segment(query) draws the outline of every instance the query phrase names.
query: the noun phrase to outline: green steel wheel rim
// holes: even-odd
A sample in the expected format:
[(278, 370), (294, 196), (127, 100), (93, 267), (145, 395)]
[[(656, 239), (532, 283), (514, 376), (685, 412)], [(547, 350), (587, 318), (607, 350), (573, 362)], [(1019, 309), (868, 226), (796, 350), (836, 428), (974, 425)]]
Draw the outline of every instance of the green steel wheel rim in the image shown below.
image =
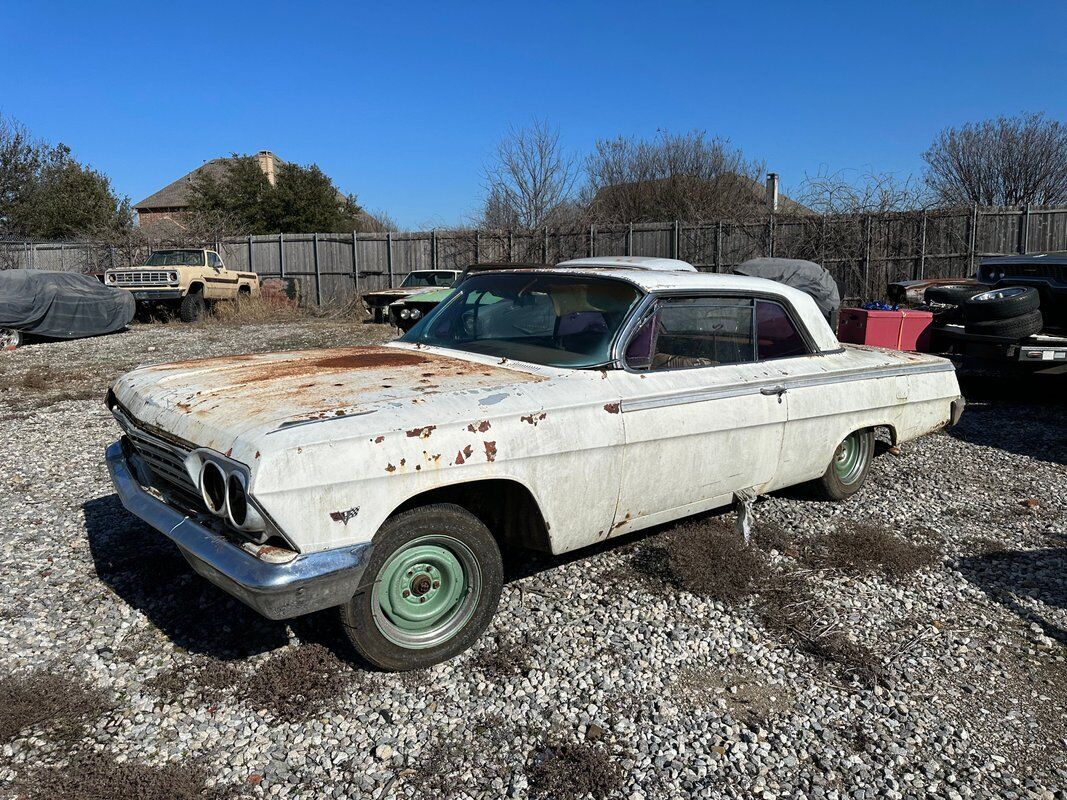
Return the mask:
[(393, 644), (410, 649), (423, 649), (436, 646), (452, 638), (467, 624), (478, 603), (482, 588), (482, 575), (479, 563), (472, 550), (458, 539), (444, 535), (429, 535), (413, 540), (391, 555), (382, 568), (373, 586), (371, 596), (372, 615), (378, 631)]
[(862, 475), (870, 456), (871, 441), (866, 431), (858, 431), (849, 435), (838, 447), (834, 457), (833, 464), (836, 475), (843, 484), (850, 485), (856, 482)]

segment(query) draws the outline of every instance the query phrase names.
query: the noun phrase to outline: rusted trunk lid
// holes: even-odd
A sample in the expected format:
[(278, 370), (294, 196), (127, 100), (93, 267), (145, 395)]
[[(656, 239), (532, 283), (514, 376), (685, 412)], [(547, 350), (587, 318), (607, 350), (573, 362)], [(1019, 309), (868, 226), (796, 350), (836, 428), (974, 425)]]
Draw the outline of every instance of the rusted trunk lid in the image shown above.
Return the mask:
[[(190, 443), (224, 452), (230, 450), (238, 437), (253, 436), (312, 421), (359, 416), (389, 408), (413, 408), (429, 395), (450, 394), (470, 397), (473, 406), (491, 390), (500, 389), (502, 394), (519, 384), (540, 380), (539, 376), (519, 369), (412, 349), (386, 346), (345, 348), (236, 356), (141, 367), (119, 378), (112, 387), (117, 400), (137, 420)], [(398, 418), (411, 415), (397, 412), (398, 424), (407, 424)]]

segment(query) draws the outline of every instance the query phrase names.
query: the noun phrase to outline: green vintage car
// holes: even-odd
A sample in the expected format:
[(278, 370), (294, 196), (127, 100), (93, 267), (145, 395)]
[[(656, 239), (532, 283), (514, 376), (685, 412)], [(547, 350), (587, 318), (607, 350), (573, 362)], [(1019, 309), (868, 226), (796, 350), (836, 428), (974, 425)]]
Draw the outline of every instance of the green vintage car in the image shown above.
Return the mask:
[(497, 262), (471, 264), (460, 273), (453, 286), (426, 292), (396, 300), (388, 305), (388, 318), (391, 324), (403, 331), (408, 331), (423, 317), (439, 303), (451, 294), (453, 290), (470, 274), (489, 270), (510, 269), (547, 268), (552, 265), (542, 264)]

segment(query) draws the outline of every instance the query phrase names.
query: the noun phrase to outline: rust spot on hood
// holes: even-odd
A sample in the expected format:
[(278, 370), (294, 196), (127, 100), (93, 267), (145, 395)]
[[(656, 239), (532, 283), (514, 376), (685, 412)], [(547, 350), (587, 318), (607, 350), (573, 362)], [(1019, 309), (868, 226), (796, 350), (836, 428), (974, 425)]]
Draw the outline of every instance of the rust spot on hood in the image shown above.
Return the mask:
[(487, 461), (492, 462), (494, 461), (497, 453), (497, 449), (495, 441), (483, 441)]
[(379, 444), (384, 441), (385, 437), (384, 435), (379, 435), (374, 438), (374, 443)]
[(609, 413), (614, 414), (620, 413), (621, 404), (617, 402), (613, 403), (609, 403), (604, 405), (604, 410)]
[(391, 473), (396, 471), (396, 467), (393, 464), (389, 463), (385, 468), (387, 472)]
[(406, 435), (410, 438), (414, 438), (417, 437), (421, 439), (429, 438), (436, 426), (432, 425), (416, 428), (407, 431)]
[(486, 432), (491, 426), (489, 420), (484, 420), (476, 424), (472, 423), (467, 426), (467, 430), (471, 432)]
[(547, 417), (547, 413), (541, 412), (542, 413), (523, 416), (520, 417), (521, 421), (525, 422), (536, 427), (538, 423)]

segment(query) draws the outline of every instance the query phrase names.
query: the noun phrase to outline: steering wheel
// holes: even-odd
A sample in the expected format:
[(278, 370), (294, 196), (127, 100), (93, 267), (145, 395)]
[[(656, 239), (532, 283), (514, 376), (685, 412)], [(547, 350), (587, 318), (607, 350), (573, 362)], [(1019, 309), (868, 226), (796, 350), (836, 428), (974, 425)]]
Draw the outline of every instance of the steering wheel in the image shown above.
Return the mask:
[(476, 335), (477, 323), (477, 316), (475, 310), (471, 309), (465, 311), (460, 315), (457, 326), (457, 334), (464, 340), (469, 341), (474, 339)]

